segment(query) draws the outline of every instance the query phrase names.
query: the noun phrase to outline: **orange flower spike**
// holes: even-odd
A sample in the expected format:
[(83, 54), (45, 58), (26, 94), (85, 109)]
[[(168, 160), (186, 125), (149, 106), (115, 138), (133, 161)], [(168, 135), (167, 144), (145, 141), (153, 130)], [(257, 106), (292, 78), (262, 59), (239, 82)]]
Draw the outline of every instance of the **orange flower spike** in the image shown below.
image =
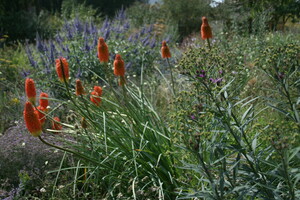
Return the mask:
[(64, 76), (67, 83), (69, 79), (69, 66), (67, 60), (65, 58), (61, 57), (62, 58), (56, 59), (55, 63), (56, 61), (56, 70), (58, 77), (62, 83), (63, 81), (64, 83)]
[(104, 38), (100, 37), (98, 40), (98, 48), (97, 46), (98, 53), (98, 57), (100, 62), (108, 62), (109, 60), (109, 54), (108, 47), (104, 40)]
[(62, 125), (57, 122), (60, 122), (60, 119), (58, 117), (54, 117), (52, 123), (52, 129), (55, 130), (61, 130), (62, 129)]
[(25, 82), (25, 90), (28, 100), (34, 105), (35, 105), (36, 97), (36, 93), (35, 84), (33, 80), (34, 79), (27, 78)]
[(90, 100), (97, 106), (99, 106), (101, 102), (101, 100), (100, 96), (96, 91), (92, 91), (91, 93)]
[(43, 92), (40, 94), (40, 101), (39, 99), (40, 106), (44, 108), (46, 111), (48, 106), (49, 104), (48, 99), (45, 98), (48, 98), (48, 94)]
[(100, 97), (101, 95), (102, 97), (102, 88), (99, 86), (94, 86), (94, 91), (96, 91)]
[(125, 76), (125, 69), (124, 62), (119, 54), (117, 54), (114, 61), (114, 74), (117, 76)]
[(35, 112), (38, 116), (38, 118), (40, 122), (41, 126), (43, 126), (46, 119), (46, 117), (44, 113), (42, 112), (46, 112), (46, 108), (41, 106), (40, 104), (37, 108), (37, 111), (35, 108)]
[(171, 58), (171, 54), (168, 45), (167, 47), (166, 41), (163, 41), (162, 44), (161, 50), (161, 54), (162, 58)]
[(85, 93), (84, 89), (82, 85), (82, 83), (78, 78), (76, 81), (76, 94), (77, 96), (82, 95), (86, 94)]
[(25, 122), (26, 126), (28, 130), (31, 134), (32, 136), (37, 137), (41, 135), (42, 131), (42, 127), (37, 114), (35, 111), (33, 106), (32, 103), (28, 102), (26, 102), (24, 110), (23, 115)]
[(201, 33), (201, 36), (203, 40), (210, 39), (208, 38), (212, 38), (212, 32), (211, 28), (208, 23), (208, 21), (206, 17), (202, 17)]

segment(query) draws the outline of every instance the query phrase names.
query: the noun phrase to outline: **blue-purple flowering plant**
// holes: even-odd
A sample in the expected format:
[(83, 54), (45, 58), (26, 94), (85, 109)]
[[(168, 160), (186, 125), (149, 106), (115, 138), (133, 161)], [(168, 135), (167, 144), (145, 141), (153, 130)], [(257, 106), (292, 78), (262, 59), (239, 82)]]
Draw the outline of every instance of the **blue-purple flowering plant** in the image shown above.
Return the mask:
[(103, 37), (108, 45), (110, 54), (110, 58), (109, 67), (112, 67), (112, 63), (116, 54), (121, 54), (125, 62), (127, 74), (140, 75), (141, 65), (144, 64), (144, 74), (153, 71), (153, 61), (160, 58), (159, 53), (160, 38), (158, 38), (152, 25), (146, 25), (138, 29), (131, 29), (130, 21), (126, 16), (126, 12), (122, 8), (112, 20), (105, 18), (101, 26), (90, 20), (83, 21), (78, 18), (64, 22), (62, 28), (55, 36), (53, 40), (43, 40), (37, 33), (36, 42), (36, 47), (26, 44), (26, 52), (31, 65), (41, 77), (46, 76), (51, 79), (55, 78), (54, 67), (54, 60), (60, 56), (65, 57), (70, 64), (70, 73), (72, 77), (92, 80), (96, 76), (105, 79), (103, 67), (99, 62), (97, 56), (97, 43), (99, 37)]

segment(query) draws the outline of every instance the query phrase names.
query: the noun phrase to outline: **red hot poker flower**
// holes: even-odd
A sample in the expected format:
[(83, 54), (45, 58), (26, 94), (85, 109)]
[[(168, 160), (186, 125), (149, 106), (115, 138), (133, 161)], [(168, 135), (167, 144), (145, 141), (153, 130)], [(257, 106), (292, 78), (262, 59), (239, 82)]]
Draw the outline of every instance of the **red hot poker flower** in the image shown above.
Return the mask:
[(78, 78), (76, 81), (76, 94), (77, 96), (85, 94), (85, 92), (81, 82)]
[(101, 95), (102, 97), (102, 88), (99, 86), (94, 86), (94, 91), (96, 91), (100, 97)]
[(104, 38), (100, 37), (98, 40), (98, 48), (97, 46), (98, 53), (98, 57), (100, 62), (108, 62), (109, 60), (109, 54), (108, 47), (104, 40)]
[(25, 90), (28, 100), (34, 105), (35, 105), (36, 97), (36, 92), (35, 85), (33, 79), (27, 78), (25, 82)]
[(36, 113), (40, 122), (41, 126), (43, 126), (46, 119), (46, 117), (44, 113), (45, 111), (46, 113), (46, 108), (45, 108), (40, 105), (36, 108), (38, 109), (35, 109), (35, 113)]
[(56, 59), (56, 71), (59, 78), (61, 82), (64, 82), (64, 76), (67, 83), (69, 79), (69, 68), (68, 63), (66, 59), (62, 57), (58, 58), (60, 59)]
[(99, 97), (102, 95), (98, 95), (100, 94), (95, 91), (92, 91), (91, 93), (90, 100), (97, 106), (99, 106), (101, 102), (101, 98)]
[(40, 106), (44, 108), (45, 109), (47, 109), (48, 105), (48, 99), (45, 98), (48, 98), (48, 94), (43, 92), (40, 94), (40, 101), (39, 99), (40, 105)]
[(202, 17), (201, 33), (201, 36), (203, 40), (207, 39), (212, 38), (212, 32), (211, 28), (208, 23), (208, 21), (206, 17)]
[(167, 47), (166, 41), (163, 41), (162, 44), (161, 50), (161, 54), (162, 58), (171, 58), (171, 54), (168, 45)]
[(117, 54), (114, 61), (114, 74), (117, 76), (125, 76), (125, 69), (124, 62), (119, 54)]
[(57, 122), (60, 122), (60, 119), (58, 117), (54, 117), (52, 123), (52, 129), (55, 130), (61, 130), (62, 129), (62, 125)]
[(26, 102), (24, 110), (23, 115), (25, 122), (26, 126), (28, 130), (31, 134), (32, 136), (37, 137), (42, 133), (42, 127), (37, 114), (34, 109), (32, 104), (30, 102)]

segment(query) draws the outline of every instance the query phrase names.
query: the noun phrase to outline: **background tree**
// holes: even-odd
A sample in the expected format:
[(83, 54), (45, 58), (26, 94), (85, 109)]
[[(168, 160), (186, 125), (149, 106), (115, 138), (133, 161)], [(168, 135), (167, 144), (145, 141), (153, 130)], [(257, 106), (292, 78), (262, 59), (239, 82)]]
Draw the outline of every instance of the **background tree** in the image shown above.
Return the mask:
[(169, 12), (169, 13), (175, 24), (177, 24), (179, 32), (181, 36), (182, 37), (186, 36), (193, 32), (198, 31), (199, 31), (201, 23), (201, 20), (202, 16), (208, 16), (208, 17), (212, 16), (212, 8), (210, 5), (212, 2), (212, 0), (163, 0), (163, 11), (165, 12)]
[(222, 4), (221, 2), (214, 11), (218, 16), (224, 23), (226, 30), (234, 30), (240, 33), (247, 33), (249, 34), (267, 30), (277, 30), (278, 28), (284, 30), (284, 26), (289, 19), (295, 22), (300, 15), (300, 0), (225, 0)]
[(103, 0), (99, 1), (89, 0), (75, 0), (73, 1), (67, 0), (2, 0), (0, 2), (0, 36), (6, 34), (8, 35), (10, 41), (19, 40), (29, 39), (33, 40), (35, 38), (37, 30), (44, 38), (49, 37), (54, 34), (58, 26), (62, 9), (62, 5), (63, 3), (71, 5), (70, 2), (75, 5), (81, 5), (85, 3), (86, 5), (91, 6), (96, 10), (95, 15), (101, 14), (103, 16), (113, 16), (115, 12), (123, 7), (127, 7), (137, 0)]

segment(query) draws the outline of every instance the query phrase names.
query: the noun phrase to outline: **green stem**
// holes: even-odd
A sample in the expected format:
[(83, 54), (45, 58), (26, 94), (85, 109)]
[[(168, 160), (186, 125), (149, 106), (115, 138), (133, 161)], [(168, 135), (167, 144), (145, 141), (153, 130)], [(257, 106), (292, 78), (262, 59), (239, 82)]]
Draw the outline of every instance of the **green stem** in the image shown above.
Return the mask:
[(85, 133), (88, 138), (89, 142), (90, 143), (92, 152), (94, 152), (94, 146), (92, 141), (93, 141), (88, 132), (86, 129), (87, 128), (83, 128)]
[(295, 200), (295, 194), (294, 189), (292, 185), (290, 177), (288, 171), (288, 166), (289, 168), (288, 163), (287, 152), (288, 151), (284, 150), (280, 153), (282, 159), (283, 169), (287, 180), (288, 188), (289, 186), (289, 191), (291, 199), (291, 200)]
[(167, 60), (168, 65), (170, 70), (171, 80), (172, 87), (173, 93), (176, 97), (175, 88), (174, 81), (173, 77), (172, 68), (169, 61), (169, 58), (166, 58)]
[(81, 98), (84, 104), (86, 110), (90, 118), (92, 118), (92, 116), (90, 112), (86, 102), (83, 96), (84, 95), (80, 95)]
[(39, 136), (38, 137), (43, 143), (47, 145), (63, 151), (70, 153), (78, 157), (86, 160), (96, 164), (99, 164), (96, 160), (89, 158), (85, 156), (78, 152), (73, 151), (69, 149), (67, 149), (63, 147), (52, 144), (47, 142), (43, 139), (41, 138), (43, 137)]
[(104, 66), (104, 70), (106, 74), (108, 85), (110, 87), (112, 87), (112, 74), (109, 69), (108, 62), (104, 62), (103, 64)]
[(209, 38), (207, 38), (207, 41), (209, 49), (211, 50), (211, 47)]
[(220, 199), (220, 197), (216, 187), (214, 185), (214, 182), (211, 174), (204, 161), (203, 158), (199, 152), (197, 154), (203, 168), (212, 186), (214, 186), (215, 191), (217, 198), (218, 199)]
[[(290, 107), (292, 113), (293, 111), (293, 117), (299, 128), (300, 128), (300, 121), (297, 120), (296, 114), (294, 110), (293, 105), (289, 91), (289, 89), (288, 91), (284, 83), (283, 82), (282, 86), (284, 89), (286, 98), (287, 97)], [(288, 84), (287, 82), (286, 84)]]

